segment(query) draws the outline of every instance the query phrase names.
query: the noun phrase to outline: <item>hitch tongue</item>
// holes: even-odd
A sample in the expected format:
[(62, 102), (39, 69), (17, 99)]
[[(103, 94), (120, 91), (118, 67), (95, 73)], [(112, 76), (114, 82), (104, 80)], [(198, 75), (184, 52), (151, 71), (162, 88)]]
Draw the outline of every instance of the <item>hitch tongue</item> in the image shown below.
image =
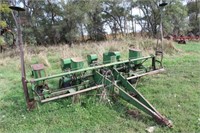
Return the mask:
[(172, 121), (167, 119), (166, 117), (162, 116), (159, 117), (155, 116), (156, 121), (160, 124), (162, 125), (169, 126), (167, 127), (172, 128), (173, 126)]
[[(119, 80), (121, 81), (121, 85), (125, 88), (126, 88), (125, 90), (121, 88), (116, 84), (113, 86), (116, 87), (118, 91), (119, 90), (117, 94), (123, 99), (128, 102), (130, 103), (139, 109), (150, 115), (159, 123), (166, 126), (171, 127), (172, 127), (172, 122), (163, 116), (151, 105), (149, 101), (145, 99), (143, 95), (128, 82), (127, 78), (126, 78), (115, 69), (114, 72), (115, 75), (117, 75), (118, 79)], [(127, 92), (130, 92), (134, 95), (131, 95)], [(116, 91), (115, 92), (116, 94)]]

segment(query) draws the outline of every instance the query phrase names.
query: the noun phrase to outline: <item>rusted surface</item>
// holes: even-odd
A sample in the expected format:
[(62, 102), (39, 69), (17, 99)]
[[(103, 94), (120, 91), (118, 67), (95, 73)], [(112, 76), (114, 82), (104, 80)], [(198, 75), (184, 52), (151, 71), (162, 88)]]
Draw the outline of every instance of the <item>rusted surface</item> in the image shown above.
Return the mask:
[(27, 107), (29, 111), (32, 107), (33, 109), (33, 105), (31, 101), (34, 101), (32, 100), (31, 100), (28, 92), (27, 83), (25, 77), (22, 77), (22, 81), (23, 89), (24, 93), (27, 106)]
[(105, 85), (99, 85), (92, 87), (82, 90), (71, 93), (66, 94), (53, 97), (42, 100), (41, 99), (41, 103), (43, 103), (55, 100), (67, 97), (79, 94), (93, 90), (103, 87)]
[(136, 97), (138, 96), (134, 93), (132, 92), (128, 93), (133, 97), (137, 98)]
[(36, 105), (36, 101), (34, 100), (30, 100), (28, 103), (28, 108), (26, 108), (30, 111), (34, 109)]
[(70, 59), (74, 62), (80, 62), (85, 61), (83, 59), (79, 57), (74, 57), (76, 58), (72, 58)]
[(33, 64), (35, 65), (31, 65), (32, 69), (38, 71), (36, 70), (40, 70), (44, 69), (44, 65), (42, 64)]
[(131, 80), (132, 79), (141, 77), (147, 75), (151, 75), (163, 72), (166, 70), (163, 68), (160, 69), (152, 71), (142, 74), (135, 75), (127, 78), (127, 80)]
[(129, 115), (130, 115), (135, 118), (140, 118), (141, 116), (141, 112), (140, 112), (136, 110), (128, 110), (125, 112)]
[(142, 52), (141, 51), (140, 49), (133, 48), (129, 48), (129, 50), (134, 51)]
[[(22, 77), (21, 79), (24, 93), (26, 102), (28, 109), (28, 111), (31, 107), (31, 103), (30, 102), (31, 100), (28, 92), (27, 83), (25, 70), (24, 55), (23, 47), (22, 34), (21, 27), (20, 23), (17, 23), (16, 18), (15, 20), (15, 16), (14, 18), (16, 23), (17, 29), (18, 41), (18, 45), (20, 50), (20, 54), (21, 70), (21, 77)], [(25, 9), (20, 7), (12, 6), (8, 7), (13, 10), (18, 11), (18, 15), (20, 11), (25, 11)], [(18, 16), (19, 18), (20, 21), (20, 16)]]
[(173, 127), (173, 124), (170, 122), (172, 121), (170, 121), (166, 118), (162, 116), (158, 118), (156, 117), (155, 116), (155, 120), (160, 124), (167, 126), (171, 128)]

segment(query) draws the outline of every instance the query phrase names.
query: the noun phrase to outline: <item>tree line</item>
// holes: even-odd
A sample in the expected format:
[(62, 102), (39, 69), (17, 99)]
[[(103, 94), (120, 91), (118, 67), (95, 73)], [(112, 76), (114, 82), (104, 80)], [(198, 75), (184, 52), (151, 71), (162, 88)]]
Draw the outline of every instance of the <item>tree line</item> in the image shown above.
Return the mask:
[[(12, 12), (9, 8), (10, 5), (18, 5), (25, 8), (25, 12), (20, 12), (21, 23), (23, 30), (23, 39), (28, 44), (46, 45), (62, 43), (66, 43), (70, 44), (78, 40), (84, 41), (93, 40), (98, 41), (106, 39), (107, 33), (115, 39), (119, 34), (122, 36), (126, 36), (129, 34), (136, 34), (136, 25), (141, 27), (141, 35), (145, 35), (149, 37), (156, 37), (159, 33), (159, 26), (161, 19), (161, 11), (159, 5), (162, 1), (160, 0), (2, 0), (0, 6), (1, 19), (0, 22), (0, 28), (2, 29), (6, 27), (10, 28), (14, 32), (16, 32), (15, 22), (13, 18), (17, 19), (19, 15), (15, 12)], [(200, 2), (197, 0), (165, 0), (168, 4), (163, 11), (163, 27), (164, 35), (171, 34), (189, 34), (187, 33), (199, 34), (200, 24)]]

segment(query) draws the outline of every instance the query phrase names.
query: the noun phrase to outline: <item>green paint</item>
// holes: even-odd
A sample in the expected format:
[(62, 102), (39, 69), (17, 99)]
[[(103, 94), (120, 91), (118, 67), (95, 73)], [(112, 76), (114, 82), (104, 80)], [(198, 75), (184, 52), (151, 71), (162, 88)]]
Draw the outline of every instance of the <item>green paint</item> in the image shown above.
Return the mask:
[(63, 71), (67, 69), (69, 70), (71, 67), (71, 59), (61, 59), (61, 68)]
[(96, 54), (89, 54), (91, 55), (87, 55), (87, 60), (89, 65), (93, 64), (94, 62), (98, 60), (98, 58)]

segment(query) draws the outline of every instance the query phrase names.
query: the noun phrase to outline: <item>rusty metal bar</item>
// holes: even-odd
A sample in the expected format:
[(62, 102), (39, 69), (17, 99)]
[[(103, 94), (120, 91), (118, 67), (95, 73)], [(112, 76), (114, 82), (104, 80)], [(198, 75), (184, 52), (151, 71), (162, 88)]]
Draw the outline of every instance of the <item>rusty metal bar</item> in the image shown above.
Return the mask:
[(32, 108), (33, 104), (33, 103), (30, 98), (28, 91), (26, 77), (25, 67), (24, 58), (24, 52), (23, 47), (22, 34), (20, 22), (20, 13), (21, 11), (25, 11), (25, 9), (20, 7), (13, 6), (9, 6), (9, 8), (18, 12), (18, 23), (15, 17), (14, 16), (13, 11), (12, 14), (13, 16), (17, 27), (18, 43), (19, 48), (20, 52), (20, 56), (21, 70), (21, 79), (24, 93), (26, 102), (28, 109), (29, 111)]
[(72, 93), (70, 93), (58, 96), (50, 98), (49, 98), (42, 100), (41, 99), (41, 103), (44, 103), (55, 100), (67, 97), (78, 94), (93, 90), (95, 90), (95, 89), (103, 87), (105, 85), (99, 85), (92, 87), (82, 90)]
[(149, 106), (151, 106), (151, 108), (146, 105), (144, 104), (146, 103), (144, 103), (138, 99), (132, 96), (125, 91), (115, 84), (114, 86), (119, 90), (118, 95), (122, 98), (130, 103), (131, 103), (137, 107), (137, 108), (142, 110), (153, 117), (160, 123), (165, 125), (169, 127), (172, 127), (173, 126), (171, 122), (166, 118), (159, 113), (149, 102), (145, 99)]
[(38, 78), (39, 79), (34, 79), (30, 80), (31, 83), (44, 80), (55, 78), (60, 77), (71, 74), (78, 73), (90, 70), (93, 70), (101, 68), (108, 67), (115, 65), (117, 65), (130, 62), (142, 60), (150, 58), (152, 58), (152, 56), (148, 56), (146, 57), (145, 57), (134, 59), (127, 60), (118, 62), (110, 63), (111, 64), (106, 64), (98, 66), (86, 68), (77, 70), (64, 73), (59, 74), (46, 77)]
[(140, 77), (147, 75), (151, 75), (156, 74), (162, 72), (166, 71), (164, 70), (166, 69), (162, 68), (157, 70), (151, 71), (146, 73), (133, 76), (127, 78), (127, 80), (129, 80)]

